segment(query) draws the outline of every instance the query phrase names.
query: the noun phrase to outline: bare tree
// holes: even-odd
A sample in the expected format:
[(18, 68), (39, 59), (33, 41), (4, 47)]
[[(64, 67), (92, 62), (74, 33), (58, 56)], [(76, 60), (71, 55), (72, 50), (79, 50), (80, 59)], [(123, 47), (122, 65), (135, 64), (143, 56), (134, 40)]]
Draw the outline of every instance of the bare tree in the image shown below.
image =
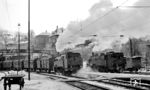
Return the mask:
[(11, 33), (10, 35), (7, 31), (3, 31), (0, 33), (0, 37), (3, 41), (4, 46), (7, 51), (7, 45), (8, 43), (11, 38)]

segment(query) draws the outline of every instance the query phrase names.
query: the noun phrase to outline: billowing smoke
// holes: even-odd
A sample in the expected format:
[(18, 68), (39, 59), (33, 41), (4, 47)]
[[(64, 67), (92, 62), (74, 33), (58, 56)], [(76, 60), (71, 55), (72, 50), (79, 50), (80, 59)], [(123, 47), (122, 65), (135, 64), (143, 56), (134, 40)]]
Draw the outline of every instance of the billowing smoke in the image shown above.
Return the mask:
[[(82, 21), (75, 21), (70, 23), (63, 34), (58, 38), (56, 45), (56, 47), (58, 51), (62, 51), (65, 48), (72, 48), (76, 45), (82, 43), (86, 40), (91, 38), (95, 39), (94, 43), (96, 44), (93, 50), (103, 50), (108, 48), (112, 48), (114, 44), (113, 45), (114, 42), (119, 40), (120, 43), (126, 42), (127, 41), (129, 37), (139, 37), (147, 35), (150, 33), (149, 29), (150, 27), (150, 11), (149, 13), (150, 8), (143, 7), (139, 8), (135, 7), (118, 7), (117, 9), (113, 9), (115, 8), (111, 0), (100, 0), (100, 2), (93, 5), (89, 11), (90, 15), (86, 20)], [(134, 6), (149, 6), (146, 1), (148, 0), (136, 0), (138, 1), (134, 3)], [(120, 35), (124, 35), (124, 37), (119, 37)], [(131, 0), (127, 0), (128, 4)]]

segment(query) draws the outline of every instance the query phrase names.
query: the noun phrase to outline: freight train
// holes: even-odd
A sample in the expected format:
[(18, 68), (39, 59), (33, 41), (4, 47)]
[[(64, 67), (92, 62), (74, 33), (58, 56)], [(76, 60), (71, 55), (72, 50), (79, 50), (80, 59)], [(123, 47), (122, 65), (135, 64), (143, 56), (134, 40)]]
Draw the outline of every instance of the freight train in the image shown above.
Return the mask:
[[(39, 58), (31, 59), (30, 62), (30, 69), (31, 71), (42, 72), (46, 72), (53, 73), (51, 72), (57, 73), (61, 73), (65, 75), (69, 75), (73, 73), (76, 73), (82, 66), (83, 61), (81, 57), (80, 53), (68, 52), (63, 54), (62, 54), (56, 57), (51, 57), (43, 56)], [(92, 55), (88, 61), (88, 64), (91, 68), (101, 72), (122, 72), (126, 70), (131, 71), (136, 71), (141, 68), (141, 57), (136, 57), (128, 58), (124, 57), (123, 53), (121, 52), (106, 52), (108, 53), (104, 53), (98, 54), (92, 53)], [(3, 57), (1, 57), (0, 64), (0, 69), (3, 70), (16, 70), (20, 69), (29, 70), (28, 64), (29, 64), (27, 59), (13, 60), (1, 60), (5, 58)]]
[[(80, 54), (79, 53), (67, 52), (67, 53), (59, 55), (58, 57), (54, 57), (42, 56), (39, 58), (31, 59), (30, 62), (30, 69), (31, 71), (44, 72), (57, 72), (68, 75), (72, 73), (74, 73), (79, 70), (82, 66), (82, 62), (83, 62)], [(28, 60), (24, 58), (24, 59), (17, 60), (19, 59), (13, 60), (1, 60), (0, 63), (0, 67), (1, 65), (0, 69), (3, 70), (14, 70), (23, 69), (28, 71), (29, 70), (29, 66), (27, 65), (29, 65)]]

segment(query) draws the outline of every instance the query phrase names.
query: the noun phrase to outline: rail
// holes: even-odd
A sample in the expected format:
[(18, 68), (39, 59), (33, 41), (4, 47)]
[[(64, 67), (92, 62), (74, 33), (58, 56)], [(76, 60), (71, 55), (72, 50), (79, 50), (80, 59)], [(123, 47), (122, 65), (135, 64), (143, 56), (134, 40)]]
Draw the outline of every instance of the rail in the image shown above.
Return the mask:
[[(102, 79), (98, 80), (83, 78), (80, 77), (80, 78), (72, 76), (71, 77), (69, 76), (70, 77), (66, 76), (49, 74), (44, 73), (46, 74), (41, 74), (44, 75), (49, 76), (49, 78), (54, 80), (58, 80), (62, 82), (64, 82), (68, 84), (78, 88), (82, 90), (110, 90), (111, 88), (125, 88), (125, 90), (150, 90), (149, 86), (147, 86), (142, 83), (141, 86), (136, 86), (136, 87), (130, 84), (130, 82), (122, 80), (114, 79)], [(104, 86), (105, 84), (106, 86), (106, 87)], [(114, 90), (116, 89), (112, 89)]]

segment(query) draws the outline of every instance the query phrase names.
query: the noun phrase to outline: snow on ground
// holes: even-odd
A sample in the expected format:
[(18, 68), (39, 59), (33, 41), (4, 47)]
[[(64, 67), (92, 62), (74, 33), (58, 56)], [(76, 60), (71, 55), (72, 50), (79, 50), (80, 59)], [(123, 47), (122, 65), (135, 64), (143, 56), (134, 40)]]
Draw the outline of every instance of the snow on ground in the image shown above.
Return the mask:
[(6, 75), (4, 73), (0, 73), (0, 80), (1, 78), (2, 77)]
[[(28, 77), (28, 73), (23, 71), (18, 73), (25, 74), (25, 78), (24, 76), (25, 80), (25, 85), (23, 89), (21, 90), (79, 90), (79, 89), (72, 86), (66, 84), (62, 82), (56, 81), (49, 79), (49, 78), (48, 76), (40, 75), (35, 73), (31, 73), (31, 79), (29, 82)], [(12, 85), (12, 90), (19, 90), (19, 85)], [(3, 87), (3, 80), (1, 80), (0, 83), (0, 90), (4, 90)], [(5, 75), (2, 73), (0, 73), (0, 75)]]
[[(132, 74), (118, 73), (109, 73), (95, 72), (81, 72), (83, 73), (78, 73), (77, 76), (82, 77), (89, 78), (89, 77), (93, 77), (93, 79), (100, 79), (109, 78), (107, 79), (112, 78), (117, 78), (121, 77), (132, 78), (139, 78), (143, 79), (150, 80), (150, 75), (146, 75)], [(87, 76), (88, 77), (86, 77), (86, 76)]]
[(86, 78), (91, 79), (103, 79), (118, 78), (122, 77), (129, 78), (139, 78), (143, 79), (150, 80), (150, 74), (148, 75), (133, 74), (121, 73), (107, 73), (95, 71), (90, 68), (91, 67), (85, 67), (87, 68), (83, 68), (79, 70), (76, 74), (72, 74), (75, 76)]

